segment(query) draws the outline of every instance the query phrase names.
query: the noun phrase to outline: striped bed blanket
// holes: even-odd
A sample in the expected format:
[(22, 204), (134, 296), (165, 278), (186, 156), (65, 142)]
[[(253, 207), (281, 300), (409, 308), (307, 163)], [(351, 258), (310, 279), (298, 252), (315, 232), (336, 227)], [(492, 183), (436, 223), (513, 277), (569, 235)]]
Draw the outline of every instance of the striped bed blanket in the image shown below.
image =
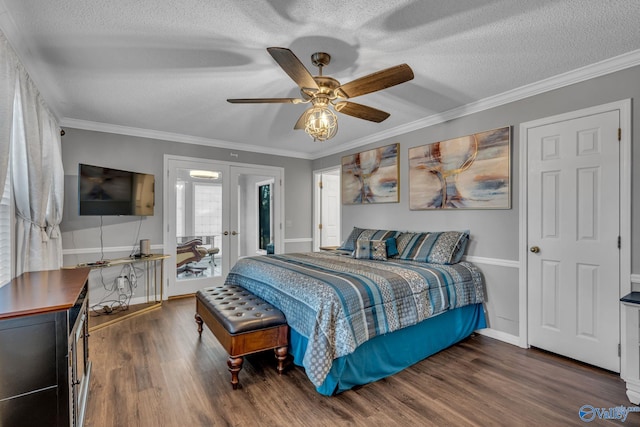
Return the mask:
[(277, 307), (285, 314), (288, 325), (309, 340), (302, 364), (315, 387), (322, 385), (334, 359), (350, 354), (361, 344), (370, 339), (414, 324), (448, 310), (484, 301), (482, 277), (479, 271), (473, 264), (466, 262), (448, 265), (390, 259), (386, 261), (362, 260), (327, 252), (248, 257), (239, 260), (229, 273), (225, 282), (243, 287)]

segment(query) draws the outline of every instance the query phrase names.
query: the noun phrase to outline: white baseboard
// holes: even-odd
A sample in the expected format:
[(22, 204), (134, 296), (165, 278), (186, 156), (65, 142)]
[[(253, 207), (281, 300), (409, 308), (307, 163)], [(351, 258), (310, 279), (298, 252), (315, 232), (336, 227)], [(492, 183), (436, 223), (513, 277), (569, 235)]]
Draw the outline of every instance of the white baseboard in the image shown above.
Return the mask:
[(490, 328), (475, 330), (476, 333), (505, 342), (511, 344), (515, 346), (519, 346), (519, 337), (505, 332), (500, 331)]

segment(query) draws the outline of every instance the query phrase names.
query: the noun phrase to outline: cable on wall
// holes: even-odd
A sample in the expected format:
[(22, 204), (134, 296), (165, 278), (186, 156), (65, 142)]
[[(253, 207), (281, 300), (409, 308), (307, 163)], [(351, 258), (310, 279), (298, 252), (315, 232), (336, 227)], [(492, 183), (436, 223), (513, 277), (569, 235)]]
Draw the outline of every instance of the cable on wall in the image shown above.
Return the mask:
[[(140, 268), (136, 267), (131, 263), (122, 267), (117, 277), (110, 283), (105, 282), (104, 274), (102, 268), (100, 271), (100, 278), (102, 286), (106, 293), (99, 301), (91, 306), (92, 316), (111, 315), (119, 312), (128, 310), (134, 291), (137, 287), (139, 275), (144, 274), (144, 270)], [(130, 254), (130, 258), (135, 255), (143, 218), (141, 215), (138, 225), (136, 236)], [(100, 216), (100, 251), (101, 255), (100, 260), (104, 261), (103, 221), (104, 217)]]

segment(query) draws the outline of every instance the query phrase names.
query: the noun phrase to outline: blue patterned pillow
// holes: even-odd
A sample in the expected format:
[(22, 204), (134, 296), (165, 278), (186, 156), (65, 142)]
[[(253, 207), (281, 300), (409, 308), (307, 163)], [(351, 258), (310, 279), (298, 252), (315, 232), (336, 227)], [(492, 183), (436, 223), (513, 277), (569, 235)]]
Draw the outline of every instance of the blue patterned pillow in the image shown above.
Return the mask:
[(359, 238), (373, 240), (385, 240), (390, 238), (395, 237), (401, 234), (399, 231), (389, 230), (365, 229), (354, 227), (351, 233), (338, 249), (346, 251), (355, 251), (355, 243)]
[(386, 240), (387, 238), (396, 237), (399, 233), (398, 231), (390, 230), (367, 229), (363, 229), (361, 233), (358, 238), (364, 238), (372, 240)]
[(398, 231), (392, 230), (382, 230), (364, 229), (360, 235), (359, 239), (367, 238), (371, 240), (384, 240), (386, 243), (387, 252), (386, 255), (387, 258), (394, 257), (399, 255), (395, 241), (395, 236), (402, 234)]
[(460, 262), (468, 241), (468, 232), (448, 231), (450, 232), (414, 233), (403, 233), (398, 239), (398, 249), (400, 252), (400, 259), (418, 261), (441, 264), (452, 264)]
[(402, 258), (402, 255), (406, 247), (407, 246), (414, 235), (419, 234), (417, 233), (409, 232), (405, 232), (396, 237), (396, 243), (397, 249), (399, 253), (399, 257)]
[(385, 240), (386, 244), (387, 256), (388, 258), (395, 257), (399, 255), (399, 252), (397, 248), (397, 242), (395, 237), (390, 237)]
[(354, 251), (355, 249), (355, 245), (356, 241), (360, 235), (364, 230), (357, 227), (354, 227), (350, 234), (341, 245), (338, 249), (339, 250), (350, 251)]
[(354, 253), (354, 258), (359, 259), (363, 259), (380, 260), (382, 261), (387, 260), (387, 251), (386, 240), (379, 240), (361, 239), (363, 238), (356, 240), (356, 247)]

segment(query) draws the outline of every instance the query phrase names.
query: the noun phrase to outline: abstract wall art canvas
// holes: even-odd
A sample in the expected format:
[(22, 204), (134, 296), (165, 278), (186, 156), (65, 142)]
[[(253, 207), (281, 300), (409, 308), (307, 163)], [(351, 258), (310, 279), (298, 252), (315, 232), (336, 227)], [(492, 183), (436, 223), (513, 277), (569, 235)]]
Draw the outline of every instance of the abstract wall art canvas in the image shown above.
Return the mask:
[(399, 164), (398, 159), (399, 143), (394, 144), (354, 154), (342, 157), (341, 166), (341, 176), (342, 198), (343, 204), (398, 203), (399, 199), (398, 185), (399, 181)]
[(510, 182), (510, 127), (504, 127), (462, 137), (411, 148), (409, 150), (409, 202), (411, 210), (442, 209), (509, 209), (511, 205)]

